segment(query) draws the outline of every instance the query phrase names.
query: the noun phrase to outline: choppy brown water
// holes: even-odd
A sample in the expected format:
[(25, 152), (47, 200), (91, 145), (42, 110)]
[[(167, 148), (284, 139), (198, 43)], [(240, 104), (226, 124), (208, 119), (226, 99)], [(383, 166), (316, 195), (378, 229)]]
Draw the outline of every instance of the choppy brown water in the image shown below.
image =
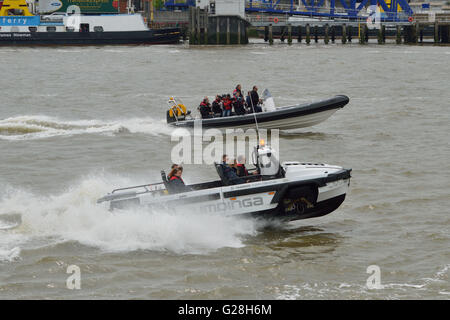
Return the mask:
[[(450, 47), (328, 45), (276, 45), (272, 47), (257, 43), (243, 47), (190, 48), (186, 45), (84, 48), (0, 48), (1, 96), (0, 101), (0, 295), (2, 299), (31, 298), (70, 299), (74, 298), (227, 299), (409, 299), (413, 298), (448, 299), (450, 294), (449, 210), (450, 198), (449, 89)], [(325, 217), (263, 228), (254, 221), (192, 214), (174, 216), (164, 212), (131, 211), (124, 215), (114, 215), (95, 204), (95, 200), (117, 186), (157, 181), (160, 170), (170, 164), (170, 130), (164, 124), (166, 98), (177, 94), (188, 105), (196, 105), (204, 95), (229, 92), (236, 83), (242, 83), (245, 90), (256, 83), (261, 88), (270, 88), (277, 105), (308, 101), (340, 94), (347, 94), (352, 102), (324, 123), (302, 131), (280, 136), (282, 160), (318, 161), (354, 168), (351, 189), (345, 202), (337, 211)], [(203, 181), (214, 178), (214, 169), (186, 165), (185, 178), (188, 182)], [(73, 264), (82, 268), (82, 290), (66, 289), (67, 266)], [(383, 289), (371, 290), (366, 287), (367, 269), (371, 264), (380, 266)]]

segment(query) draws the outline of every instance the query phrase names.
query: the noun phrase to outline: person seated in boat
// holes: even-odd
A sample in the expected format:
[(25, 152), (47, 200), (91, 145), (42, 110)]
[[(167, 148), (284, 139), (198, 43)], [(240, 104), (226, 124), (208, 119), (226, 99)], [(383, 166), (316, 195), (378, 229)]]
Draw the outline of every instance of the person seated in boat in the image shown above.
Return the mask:
[(239, 115), (243, 115), (245, 114), (245, 110), (243, 98), (240, 92), (241, 91), (236, 91), (233, 98), (233, 106), (236, 114)]
[(232, 103), (230, 94), (227, 94), (223, 100), (222, 99), (223, 107), (223, 112), (222, 116), (224, 117), (231, 116), (232, 108)]
[(245, 156), (241, 155), (239, 155), (237, 160), (236, 167), (236, 172), (238, 177), (244, 177), (249, 175), (249, 174), (245, 166), (246, 159)]
[(169, 173), (170, 178), (169, 181), (169, 187), (170, 185), (169, 192), (172, 193), (179, 193), (183, 192), (190, 191), (190, 188), (186, 186), (182, 178), (183, 167), (179, 166), (175, 168)]
[(238, 177), (236, 173), (231, 166), (228, 165), (229, 161), (229, 159), (227, 155), (225, 153), (222, 158), (222, 165), (221, 163), (223, 173), (225, 178), (232, 184), (241, 184), (246, 182), (242, 179), (243, 178)]
[(204, 119), (211, 118), (213, 117), (213, 113), (209, 101), (208, 97), (205, 97), (201, 103), (200, 102), (199, 109), (203, 120)]
[(222, 99), (220, 95), (216, 95), (216, 97), (212, 104), (212, 111), (214, 115), (214, 117), (221, 117), (222, 115), (223, 110), (222, 109)]
[(180, 166), (177, 164), (172, 164), (171, 169), (167, 177), (169, 179), (172, 177), (171, 174), (172, 173), (174, 169), (178, 168)]

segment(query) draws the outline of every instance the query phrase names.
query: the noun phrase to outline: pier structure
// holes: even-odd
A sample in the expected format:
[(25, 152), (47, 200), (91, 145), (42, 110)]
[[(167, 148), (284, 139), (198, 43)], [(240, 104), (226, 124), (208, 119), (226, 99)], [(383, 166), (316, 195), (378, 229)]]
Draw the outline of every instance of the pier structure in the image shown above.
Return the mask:
[(305, 43), (309, 44), (312, 38), (316, 43), (319, 36), (327, 45), (330, 41), (334, 44), (336, 37), (341, 37), (343, 44), (352, 42), (353, 35), (357, 37), (360, 44), (366, 44), (371, 37), (377, 39), (377, 43), (382, 44), (386, 42), (387, 34), (396, 39), (397, 44), (405, 43), (409, 44), (420, 43), (424, 43), (425, 30), (427, 35), (431, 34), (434, 43), (449, 43), (450, 33), (450, 13), (437, 13), (431, 17), (427, 14), (415, 14), (409, 19), (405, 21), (379, 21), (373, 24), (367, 23), (366, 19), (295, 19), (288, 15), (280, 15), (272, 16), (257, 14), (259, 15), (247, 15), (247, 19), (253, 27), (264, 28), (264, 40), (274, 44), (275, 32), (276, 28), (278, 31), (277, 37), (283, 42), (285, 38), (291, 38), (296, 37), (300, 43), (305, 38)]
[[(320, 0), (316, 1), (302, 0), (288, 0), (291, 4), (282, 3), (278, 0), (274, 1), (262, 0), (187, 0), (183, 2), (169, 0), (165, 4), (169, 9), (172, 1), (176, 8), (184, 7), (190, 9), (179, 12), (168, 11), (157, 13), (167, 15), (184, 15), (186, 30), (191, 44), (246, 44), (248, 40), (249, 27), (263, 32), (264, 39), (272, 45), (277, 37), (283, 42), (287, 39), (288, 44), (292, 44), (294, 37), (298, 42), (317, 43), (321, 38), (325, 44), (333, 43), (340, 38), (342, 43), (351, 43), (353, 39), (361, 44), (366, 44), (371, 39), (375, 38), (379, 44), (385, 43), (387, 38), (395, 39), (395, 43), (423, 43), (425, 38), (432, 38), (434, 43), (449, 43), (450, 33), (450, 11), (414, 13), (408, 4), (407, 0), (363, 0), (358, 3), (354, 0)], [(180, 21), (176, 24), (183, 25)]]

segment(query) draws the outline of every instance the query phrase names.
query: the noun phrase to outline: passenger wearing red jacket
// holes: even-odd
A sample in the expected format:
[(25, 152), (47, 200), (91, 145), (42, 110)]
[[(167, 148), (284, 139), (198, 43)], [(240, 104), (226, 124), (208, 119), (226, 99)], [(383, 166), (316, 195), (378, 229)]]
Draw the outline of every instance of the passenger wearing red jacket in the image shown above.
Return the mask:
[(223, 117), (230, 116), (231, 116), (232, 106), (232, 102), (230, 94), (226, 94), (228, 95), (223, 99)]

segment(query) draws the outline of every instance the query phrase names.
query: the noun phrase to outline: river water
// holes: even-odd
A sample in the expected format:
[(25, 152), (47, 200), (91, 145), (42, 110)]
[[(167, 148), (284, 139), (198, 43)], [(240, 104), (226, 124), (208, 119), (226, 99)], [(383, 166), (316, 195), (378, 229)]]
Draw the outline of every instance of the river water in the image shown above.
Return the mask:
[[(0, 299), (48, 298), (53, 299), (372, 299), (450, 299), (450, 165), (449, 106), (450, 46), (365, 45), (277, 44), (272, 47), (257, 41), (241, 47), (138, 46), (47, 48), (0, 48)], [(170, 167), (171, 131), (165, 124), (166, 99), (175, 94), (194, 110), (204, 95), (230, 92), (238, 82), (247, 90), (254, 84), (270, 90), (278, 106), (327, 98), (337, 94), (349, 95), (350, 103), (326, 121), (316, 126), (280, 135), (281, 159), (321, 162), (353, 168), (353, 177), (347, 198), (339, 209), (324, 217), (284, 224), (263, 225), (258, 221), (187, 212), (183, 215), (135, 210), (114, 214), (94, 202), (115, 187), (159, 181), (159, 171)], [(211, 165), (185, 165), (184, 179), (190, 183), (217, 179)], [(68, 265), (78, 265), (81, 272), (81, 290), (69, 290), (66, 285)], [(380, 267), (381, 288), (369, 289), (366, 284), (371, 264)]]

